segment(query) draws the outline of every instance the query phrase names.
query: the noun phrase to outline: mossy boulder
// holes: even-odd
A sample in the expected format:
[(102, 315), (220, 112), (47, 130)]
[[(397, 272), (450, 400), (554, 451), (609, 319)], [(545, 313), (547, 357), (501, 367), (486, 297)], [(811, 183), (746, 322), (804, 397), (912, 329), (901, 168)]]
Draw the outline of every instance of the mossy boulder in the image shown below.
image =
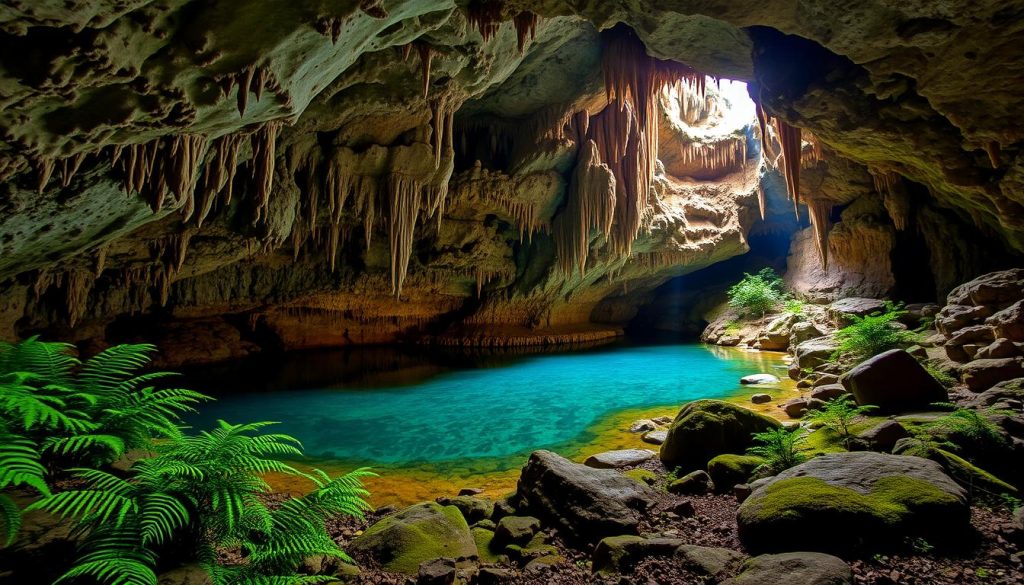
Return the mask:
[(833, 556), (814, 552), (791, 552), (782, 554), (763, 555), (751, 559), (743, 564), (740, 574), (723, 582), (723, 585), (776, 585), (780, 584), (819, 585), (849, 585), (853, 583), (853, 573), (851, 567), (841, 559)]
[(956, 538), (969, 528), (970, 514), (966, 492), (935, 462), (920, 458), (861, 452), (824, 455), (785, 471), (760, 485), (741, 505), (737, 515), (740, 538), (748, 549), (756, 553), (799, 549), (827, 552), (847, 552), (861, 548), (882, 549), (907, 536), (922, 535), (935, 542)]
[(663, 463), (670, 468), (681, 467), (686, 470), (703, 469), (712, 458), (722, 454), (743, 452), (752, 445), (751, 435), (779, 427), (781, 423), (769, 417), (730, 403), (714, 400), (698, 400), (683, 407), (675, 418), (661, 447), (660, 456)]
[(475, 496), (458, 496), (449, 498), (439, 498), (438, 503), (447, 506), (449, 505), (457, 507), (462, 513), (468, 523), (474, 524), (482, 520), (490, 518), (493, 514), (495, 505), (493, 501), (488, 499)]
[(479, 526), (471, 528), (471, 533), (475, 542), (479, 559), (483, 563), (498, 563), (503, 559), (500, 551), (493, 550), (492, 544), (494, 537), (494, 531)]
[(653, 538), (633, 535), (621, 535), (602, 539), (596, 546), (592, 554), (592, 571), (604, 575), (630, 572), (637, 563), (646, 558), (659, 556), (664, 557), (673, 555), (677, 548), (683, 545), (683, 541), (678, 539), (657, 537)]
[(437, 558), (456, 558), (471, 557), (477, 555), (477, 545), (461, 512), (456, 506), (443, 506), (435, 502), (428, 502), (412, 506), (382, 519), (371, 526), (361, 535), (355, 538), (349, 546), (351, 552), (364, 554), (372, 557), (390, 571), (413, 575), (417, 573), (420, 563)]
[(666, 488), (669, 493), (680, 495), (695, 495), (704, 494), (714, 489), (713, 483), (708, 473), (702, 470), (697, 470), (675, 480), (669, 482)]
[(529, 516), (506, 516), (499, 521), (495, 532), (495, 546), (505, 546), (511, 544), (516, 544), (523, 545), (530, 541), (540, 528), (541, 523), (537, 518)]
[(764, 459), (756, 456), (729, 454), (724, 454), (715, 457), (708, 462), (708, 472), (717, 491), (724, 492), (731, 490), (734, 485), (747, 483), (754, 471), (764, 463)]

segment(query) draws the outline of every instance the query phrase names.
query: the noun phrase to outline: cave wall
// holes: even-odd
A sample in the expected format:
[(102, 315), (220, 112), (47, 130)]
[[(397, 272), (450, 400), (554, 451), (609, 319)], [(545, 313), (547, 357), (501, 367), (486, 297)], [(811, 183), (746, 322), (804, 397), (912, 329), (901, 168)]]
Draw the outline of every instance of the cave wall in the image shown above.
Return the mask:
[[(400, 1), (251, 3), (238, 0), (134, 2), (7, 2), (0, 11), (0, 336), (8, 340), (37, 332), (91, 346), (144, 337), (181, 349), (183, 361), (218, 360), (259, 350), (427, 339), (442, 343), (519, 344), (615, 334), (665, 282), (746, 252), (750, 229), (779, 229), (758, 212), (758, 194), (777, 164), (779, 145), (769, 136), (769, 156), (761, 158), (754, 128), (723, 134), (694, 131), (715, 121), (693, 91), (661, 103), (644, 139), (660, 142), (644, 197), (624, 198), (611, 162), (582, 156), (597, 127), (612, 128), (618, 114), (607, 107), (617, 68), (643, 66), (693, 83), (705, 74), (744, 80), (765, 114), (806, 132), (798, 199), (830, 221), (794, 238), (790, 279), (811, 296), (900, 292), (900, 263), (869, 261), (879, 251), (926, 250), (937, 294), (995, 264), (1013, 264), (1023, 247), (1021, 205), (1021, 9), (1014, 3), (862, 3), (838, 12), (829, 2), (482, 1)], [(613, 194), (617, 206), (607, 227), (588, 214), (601, 188)], [(828, 272), (814, 263), (823, 232), (831, 260)]]

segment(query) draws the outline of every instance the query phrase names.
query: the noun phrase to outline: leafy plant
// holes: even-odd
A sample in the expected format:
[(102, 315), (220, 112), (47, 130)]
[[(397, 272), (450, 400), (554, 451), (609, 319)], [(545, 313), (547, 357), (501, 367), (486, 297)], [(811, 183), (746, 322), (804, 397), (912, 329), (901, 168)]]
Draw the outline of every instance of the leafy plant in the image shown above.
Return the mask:
[[(31, 487), (44, 496), (51, 494), (45, 479), (45, 469), (41, 463), (35, 443), (23, 437), (0, 432), (0, 490), (21, 487)], [(12, 544), (21, 526), (21, 512), (13, 500), (5, 494), (0, 493), (0, 541), (5, 546)]]
[(782, 279), (771, 268), (767, 267), (753, 275), (746, 272), (743, 278), (728, 290), (729, 305), (745, 315), (759, 315), (763, 318), (766, 313), (774, 309), (784, 298)]
[(837, 433), (846, 445), (851, 438), (851, 426), (858, 419), (867, 413), (877, 408), (872, 405), (856, 406), (854, 400), (848, 395), (843, 395), (828, 401), (823, 408), (809, 413), (808, 418), (812, 423), (819, 424)]
[[(79, 530), (86, 534), (81, 556), (62, 580), (89, 576), (100, 583), (156, 585), (155, 566), (161, 551), (172, 543), (186, 544), (191, 556), (200, 560), (216, 584), (320, 582), (320, 577), (297, 577), (294, 572), (303, 558), (310, 555), (324, 555), (351, 561), (326, 532), (325, 519), (344, 514), (361, 516), (368, 507), (361, 479), (373, 474), (363, 468), (333, 479), (318, 470), (305, 475), (275, 458), (302, 455), (296, 440), (288, 435), (259, 433), (270, 422), (233, 425), (220, 420), (218, 428), (195, 435), (180, 435), (158, 446), (156, 456), (135, 462), (126, 480), (100, 470), (77, 470), (83, 488), (48, 495), (29, 507), (75, 520)], [(307, 478), (315, 484), (315, 490), (301, 498), (290, 499), (272, 511), (260, 497), (271, 489), (262, 476), (271, 472)], [(247, 561), (239, 566), (223, 566), (218, 560), (218, 550), (235, 547), (243, 552)]]
[(833, 359), (849, 356), (858, 359), (866, 359), (888, 350), (906, 346), (914, 342), (915, 334), (899, 327), (898, 320), (906, 312), (891, 303), (887, 303), (884, 311), (862, 317), (854, 315), (846, 315), (851, 324), (840, 329), (834, 334), (840, 345), (833, 354)]
[(756, 471), (763, 471), (774, 474), (799, 464), (806, 460), (806, 456), (798, 451), (797, 446), (804, 439), (805, 434), (791, 431), (781, 427), (764, 432), (752, 434), (752, 440), (758, 444), (747, 449), (747, 454), (762, 457), (765, 461)]
[(929, 430), (945, 434), (955, 435), (978, 447), (998, 447), (1006, 444), (1006, 440), (998, 425), (990, 419), (994, 416), (1015, 414), (1011, 411), (992, 407), (981, 410), (966, 408), (961, 408), (951, 403), (936, 403), (932, 405), (941, 408), (953, 408), (952, 412), (929, 425)]
[(923, 364), (927, 372), (937, 381), (946, 388), (950, 388), (957, 384), (957, 379), (930, 363), (924, 362)]
[(793, 298), (784, 301), (783, 310), (785, 313), (799, 316), (803, 315), (806, 303), (802, 300)]

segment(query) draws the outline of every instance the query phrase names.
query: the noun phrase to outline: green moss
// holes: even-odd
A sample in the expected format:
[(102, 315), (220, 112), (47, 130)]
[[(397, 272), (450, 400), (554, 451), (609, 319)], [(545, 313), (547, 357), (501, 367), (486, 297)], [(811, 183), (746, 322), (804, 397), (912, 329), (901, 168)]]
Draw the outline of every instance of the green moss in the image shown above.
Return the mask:
[(992, 474), (953, 453), (940, 449), (935, 449), (932, 458), (944, 466), (953, 478), (961, 484), (969, 488), (978, 488), (990, 492), (1015, 495), (1019, 492), (1015, 487)]
[[(831, 453), (847, 451), (843, 443), (843, 438), (835, 431), (826, 427), (821, 427), (805, 435), (804, 439), (801, 441), (799, 451), (810, 457)], [(851, 436), (855, 436), (888, 420), (884, 417), (875, 417), (865, 416), (850, 425)]]
[(638, 468), (623, 472), (624, 475), (639, 482), (649, 485), (653, 485), (657, 481), (658, 477), (656, 473), (646, 469)]
[(494, 531), (483, 528), (475, 527), (470, 530), (475, 541), (479, 558), (482, 563), (495, 563), (500, 562), (502, 555), (491, 550), (491, 545), (494, 535)]
[(710, 459), (720, 454), (744, 452), (752, 443), (751, 434), (779, 427), (781, 423), (771, 418), (734, 404), (716, 400), (699, 400), (687, 404), (677, 415), (660, 450), (660, 458), (668, 467), (682, 467), (686, 470), (704, 469)]
[(456, 558), (476, 554), (476, 546), (465, 519), (459, 509), (453, 506), (442, 506), (433, 502), (416, 505), (384, 518), (368, 528), (365, 533), (353, 540), (351, 548), (370, 552), (390, 571), (416, 575), (420, 562), (443, 557)]
[(723, 454), (715, 457), (708, 464), (708, 472), (716, 488), (721, 491), (729, 490), (735, 485), (747, 482), (756, 469), (764, 463), (764, 458), (748, 455)]

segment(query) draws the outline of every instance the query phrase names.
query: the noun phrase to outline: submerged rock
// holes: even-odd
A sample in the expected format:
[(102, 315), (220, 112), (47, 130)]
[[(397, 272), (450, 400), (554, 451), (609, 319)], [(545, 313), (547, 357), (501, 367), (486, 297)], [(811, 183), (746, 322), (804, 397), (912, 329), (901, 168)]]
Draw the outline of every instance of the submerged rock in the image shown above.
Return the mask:
[(533, 513), (554, 525), (566, 536), (577, 540), (595, 542), (606, 536), (636, 533), (643, 514), (655, 506), (663, 498), (657, 491), (614, 470), (597, 469), (574, 463), (552, 452), (540, 450), (532, 453), (518, 481), (517, 495)]
[(769, 394), (759, 393), (760, 394), (755, 394), (751, 396), (751, 402), (755, 404), (762, 404), (770, 402), (772, 398)]
[(648, 449), (626, 449), (624, 450), (617, 450), (598, 453), (589, 457), (585, 460), (584, 464), (590, 467), (606, 469), (611, 469), (638, 465), (656, 456), (655, 452)]
[(905, 351), (900, 349), (893, 349), (863, 361), (840, 378), (842, 385), (852, 393), (858, 404), (865, 405), (876, 405), (881, 412), (899, 412), (926, 408), (935, 403), (948, 401), (947, 391), (922, 365)]
[(443, 506), (433, 501), (412, 506), (379, 520), (349, 544), (350, 552), (368, 554), (389, 571), (416, 575), (422, 562), (440, 558), (456, 558), (471, 557), (477, 554), (476, 544), (465, 519), (456, 506)]
[(966, 491), (950, 478), (938, 463), (918, 457), (888, 455), (870, 452), (850, 452), (823, 455), (785, 471), (768, 480), (756, 482), (754, 491), (740, 506), (737, 516), (740, 538), (748, 549), (755, 552), (774, 552), (791, 548), (830, 552), (846, 552), (860, 548), (876, 548), (891, 544), (906, 536), (923, 535), (933, 542), (958, 538), (969, 527), (970, 515)]
[(683, 407), (677, 415), (660, 450), (660, 459), (668, 468), (681, 467), (688, 470), (705, 468), (708, 461), (718, 455), (729, 453), (742, 453), (753, 444), (751, 437), (752, 433), (763, 432), (780, 426), (779, 421), (733, 404), (714, 400), (698, 400)]
[(852, 568), (841, 559), (830, 555), (813, 552), (791, 552), (788, 553), (758, 556), (747, 561), (743, 566), (739, 575), (723, 582), (724, 585), (848, 585), (853, 583)]

